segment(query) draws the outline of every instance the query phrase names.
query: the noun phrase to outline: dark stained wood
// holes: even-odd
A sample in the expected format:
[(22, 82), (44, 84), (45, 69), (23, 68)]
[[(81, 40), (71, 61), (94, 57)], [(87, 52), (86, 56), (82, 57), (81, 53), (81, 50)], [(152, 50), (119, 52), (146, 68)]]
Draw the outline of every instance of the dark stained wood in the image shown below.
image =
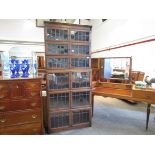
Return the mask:
[(0, 88), (1, 92), (0, 107), (0, 134), (43, 134), (43, 122), (41, 96), (41, 79), (39, 78), (33, 78), (29, 79), (16, 79), (0, 80)]
[(147, 107), (147, 112), (146, 125), (146, 131), (148, 128), (149, 118), (150, 114), (150, 110), (151, 104), (148, 104)]
[(34, 123), (30, 124), (30, 123), (27, 124), (17, 125), (9, 127), (4, 127), (0, 129), (0, 135), (35, 135), (42, 134), (42, 125), (39, 121), (39, 123)]
[[(46, 111), (48, 116), (48, 123), (43, 123), (48, 125), (48, 131), (49, 133), (63, 130), (67, 130), (73, 128), (85, 127), (91, 125), (91, 114), (92, 116), (91, 109), (91, 88), (92, 86), (91, 81), (92, 77), (90, 53), (90, 39), (91, 27), (87, 26), (71, 24), (57, 23), (45, 22), (45, 27), (44, 32), (45, 40), (46, 68), (47, 90), (47, 107)], [(77, 115), (83, 115), (79, 113), (81, 109), (85, 110), (86, 108), (89, 112), (89, 117), (88, 122), (83, 123), (79, 121), (79, 124), (73, 125), (72, 120), (73, 122), (73, 114), (72, 116), (73, 111), (77, 110)], [(73, 99), (72, 95), (83, 95), (82, 93), (89, 95), (89, 104), (87, 103), (82, 105), (82, 99), (80, 100), (81, 102), (73, 105)], [(60, 105), (59, 103), (59, 99), (50, 99), (50, 95), (52, 96), (56, 96), (60, 94), (65, 96), (65, 93), (69, 94), (69, 104), (67, 99), (66, 106), (63, 102), (63, 98)], [(59, 64), (60, 60), (64, 58), (68, 59), (68, 65), (67, 67), (63, 65)], [(49, 43), (55, 46), (57, 51), (52, 53), (53, 50), (48, 51), (48, 47)], [(47, 62), (48, 58), (57, 58), (52, 61), (53, 64), (48, 67)], [(64, 36), (62, 35), (67, 33), (68, 39)], [(52, 29), (52, 36), (51, 34), (51, 30), (47, 32), (48, 29)], [(87, 81), (89, 76), (90, 86)], [(60, 47), (63, 48), (62, 52), (60, 52)], [(50, 82), (49, 75), (50, 75), (52, 80)], [(62, 78), (58, 77), (61, 73)], [(77, 36), (75, 40), (75, 32)], [(82, 76), (81, 72), (85, 72)], [(68, 80), (64, 80), (67, 76)], [(64, 52), (64, 47), (67, 51)], [(58, 35), (57, 39), (54, 38)], [(90, 35), (87, 37), (88, 33)], [(54, 46), (49, 46), (52, 48)], [(66, 75), (62, 74), (67, 73)], [(59, 50), (58, 48), (59, 45)], [(81, 49), (82, 46), (82, 51)], [(56, 105), (57, 102), (57, 107)]]

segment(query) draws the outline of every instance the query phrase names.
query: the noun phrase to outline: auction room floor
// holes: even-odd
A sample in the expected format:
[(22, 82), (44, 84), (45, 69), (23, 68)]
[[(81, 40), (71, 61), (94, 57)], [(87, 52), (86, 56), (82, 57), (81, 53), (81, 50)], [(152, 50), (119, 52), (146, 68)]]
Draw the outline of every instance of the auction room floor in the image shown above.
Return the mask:
[(70, 130), (56, 133), (53, 133), (53, 135), (155, 135), (155, 119), (154, 121), (155, 113), (155, 107), (151, 107), (151, 111), (149, 125), (148, 131), (145, 130), (146, 116), (146, 104), (140, 103), (134, 104), (130, 104), (121, 100), (116, 99), (107, 97), (107, 98), (97, 96), (96, 98), (95, 96), (94, 111), (94, 115), (92, 121), (92, 127), (86, 127), (88, 128)]

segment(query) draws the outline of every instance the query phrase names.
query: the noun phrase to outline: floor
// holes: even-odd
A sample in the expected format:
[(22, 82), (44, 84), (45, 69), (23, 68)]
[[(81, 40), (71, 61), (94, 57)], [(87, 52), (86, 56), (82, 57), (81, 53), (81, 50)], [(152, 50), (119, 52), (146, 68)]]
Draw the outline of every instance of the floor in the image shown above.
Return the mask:
[(131, 103), (116, 99), (107, 97), (107, 98), (96, 96), (94, 102), (95, 100), (94, 107), (94, 115), (92, 121), (92, 127), (87, 128), (70, 130), (57, 133), (53, 133), (53, 135), (155, 135), (155, 107), (153, 106), (151, 107), (151, 111), (149, 125), (148, 131), (145, 130), (146, 116), (146, 104), (142, 103), (131, 104)]

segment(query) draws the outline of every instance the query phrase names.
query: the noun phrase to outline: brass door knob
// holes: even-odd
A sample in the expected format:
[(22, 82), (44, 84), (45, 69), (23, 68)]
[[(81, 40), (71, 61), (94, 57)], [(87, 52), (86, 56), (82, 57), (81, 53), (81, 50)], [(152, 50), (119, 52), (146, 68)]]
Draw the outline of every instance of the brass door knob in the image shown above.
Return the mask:
[(31, 95), (31, 96), (35, 96), (37, 93), (32, 92)]
[(34, 114), (32, 116), (33, 119), (37, 118), (37, 116), (38, 115)]
[(5, 108), (5, 106), (0, 106), (0, 111), (3, 111)]
[(32, 105), (30, 106), (35, 107), (37, 103), (35, 102), (34, 102), (30, 104)]
[(0, 85), (0, 89), (4, 88), (3, 87), (3, 85)]
[(4, 98), (4, 95), (0, 95), (0, 98)]
[(1, 124), (2, 123), (5, 123), (6, 121), (6, 119), (0, 119)]

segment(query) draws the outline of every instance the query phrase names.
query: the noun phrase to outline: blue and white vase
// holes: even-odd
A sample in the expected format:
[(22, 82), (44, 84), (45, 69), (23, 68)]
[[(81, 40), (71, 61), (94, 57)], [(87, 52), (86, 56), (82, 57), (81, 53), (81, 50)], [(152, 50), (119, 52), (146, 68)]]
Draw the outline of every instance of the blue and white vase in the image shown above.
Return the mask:
[(15, 60), (16, 71), (16, 75), (15, 73), (16, 77), (19, 77), (20, 76), (19, 71), (20, 71), (20, 67), (19, 60)]
[(11, 59), (10, 69), (11, 71), (11, 78), (16, 78), (15, 71), (16, 73), (16, 61), (15, 63), (16, 60), (15, 59)]
[(29, 72), (29, 67), (28, 60), (24, 59), (22, 62), (21, 67), (22, 73), (23, 71), (22, 77), (28, 77), (29, 75), (28, 70)]

